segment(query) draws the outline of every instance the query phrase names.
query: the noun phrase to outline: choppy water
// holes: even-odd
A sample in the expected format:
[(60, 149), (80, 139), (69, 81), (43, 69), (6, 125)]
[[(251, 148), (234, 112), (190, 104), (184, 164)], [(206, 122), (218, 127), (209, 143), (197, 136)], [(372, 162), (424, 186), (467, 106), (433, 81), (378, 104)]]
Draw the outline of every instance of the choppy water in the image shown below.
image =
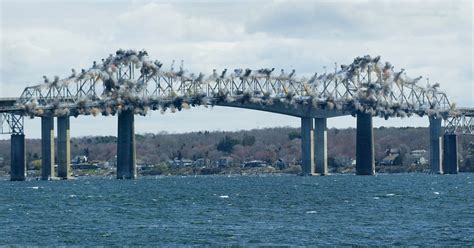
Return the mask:
[(50, 182), (36, 181), (20, 182), (0, 181), (0, 244), (39, 245), (243, 245), (357, 245), (474, 245), (474, 174), (445, 175), (397, 174), (398, 175), (309, 177), (287, 176), (238, 177), (213, 176), (141, 178), (135, 181), (98, 178), (83, 178), (73, 181), (58, 181)]

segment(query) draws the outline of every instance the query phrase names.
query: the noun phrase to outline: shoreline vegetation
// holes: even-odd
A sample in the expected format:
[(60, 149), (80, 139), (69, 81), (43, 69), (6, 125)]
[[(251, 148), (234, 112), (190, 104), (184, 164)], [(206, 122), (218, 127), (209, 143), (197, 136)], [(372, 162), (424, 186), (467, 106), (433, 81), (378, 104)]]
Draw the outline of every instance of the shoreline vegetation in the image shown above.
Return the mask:
[[(136, 134), (137, 171), (139, 175), (210, 175), (214, 174), (229, 175), (292, 174), (301, 174), (300, 162), (301, 158), (300, 146), (301, 140), (299, 128), (279, 127), (229, 132), (217, 131), (203, 131), (179, 134), (157, 133)], [(409, 127), (393, 128), (381, 127), (374, 128), (376, 169), (376, 173), (390, 173), (429, 172), (429, 129), (424, 127)], [(89, 175), (106, 176), (114, 176), (116, 171), (116, 136), (87, 136), (71, 139), (71, 168), (72, 176), (85, 176)], [(328, 170), (330, 174), (355, 174), (355, 128), (338, 129), (328, 129)], [(458, 139), (459, 172), (474, 172), (474, 135), (460, 135)], [(41, 143), (39, 139), (26, 139), (26, 159), (29, 178), (39, 176), (41, 165)], [(0, 140), (0, 175), (9, 175), (10, 167), (10, 140)]]

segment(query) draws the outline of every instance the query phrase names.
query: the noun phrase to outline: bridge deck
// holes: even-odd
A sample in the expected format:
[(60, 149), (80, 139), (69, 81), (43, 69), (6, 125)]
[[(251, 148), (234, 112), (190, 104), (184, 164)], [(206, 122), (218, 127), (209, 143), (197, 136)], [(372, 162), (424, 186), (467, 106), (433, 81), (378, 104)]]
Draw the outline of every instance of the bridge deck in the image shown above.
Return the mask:
[[(15, 103), (20, 99), (17, 97), (7, 97), (3, 98), (0, 98), (0, 113), (17, 112), (22, 111), (20, 108), (15, 106)], [(474, 108), (459, 108), (458, 107), (457, 112), (464, 116), (470, 117), (474, 117)], [(334, 113), (328, 113), (332, 111), (323, 111), (322, 115), (324, 115), (327, 117), (341, 116), (345, 115), (349, 115), (351, 113), (343, 113), (340, 111), (334, 111)], [(228, 107), (247, 108), (244, 106), (239, 106), (239, 104), (218, 104), (222, 106)], [(271, 112), (278, 112), (276, 111), (266, 110), (257, 108), (253, 107), (254, 108), (251, 107), (247, 109), (261, 110)], [(285, 114), (292, 115), (288, 113), (287, 113), (283, 113)]]
[(14, 106), (17, 101), (19, 98), (12, 97), (10, 98), (0, 98), (0, 113), (5, 112), (12, 112), (20, 110)]

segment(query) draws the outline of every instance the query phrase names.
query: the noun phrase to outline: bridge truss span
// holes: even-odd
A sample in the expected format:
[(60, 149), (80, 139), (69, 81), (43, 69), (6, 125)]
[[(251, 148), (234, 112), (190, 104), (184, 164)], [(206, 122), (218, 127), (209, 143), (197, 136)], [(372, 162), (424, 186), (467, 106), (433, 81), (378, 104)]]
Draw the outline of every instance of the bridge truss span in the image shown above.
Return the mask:
[(18, 114), (5, 112), (4, 113), (0, 113), (0, 134), (23, 134), (24, 132), (24, 120), (23, 116)]
[(474, 109), (470, 108), (467, 108), (463, 109), (458, 109), (457, 114), (452, 116), (449, 116), (445, 121), (445, 133), (452, 134), (465, 134), (474, 135)]
[(295, 110), (289, 115), (302, 116), (334, 111), (333, 115), (354, 114), (361, 112), (368, 113), (373, 116), (390, 117), (404, 117), (414, 114), (436, 116), (446, 118), (453, 110), (452, 105), (444, 93), (438, 91), (438, 85), (422, 87), (417, 84), (421, 77), (410, 79), (403, 71), (395, 72), (393, 66), (389, 63), (382, 64), (379, 57), (366, 56), (357, 58), (348, 66), (343, 65), (331, 73), (315, 74), (308, 78), (296, 76), (295, 71), (287, 73), (283, 70), (277, 73), (274, 68), (253, 70), (249, 69), (235, 69), (231, 72), (226, 69), (219, 73), (215, 69), (210, 75), (189, 73), (184, 68), (182, 63), (177, 71), (172, 65), (167, 71), (161, 62), (150, 60), (146, 51), (118, 50), (115, 55), (111, 55), (100, 64), (94, 62), (92, 67), (79, 73), (73, 72), (70, 77), (62, 79), (55, 77), (52, 81), (45, 77), (45, 83), (26, 88), (15, 106), (29, 116), (41, 116), (50, 111), (57, 116), (74, 115), (113, 115), (123, 110), (132, 109), (135, 113), (145, 115), (149, 110), (174, 111), (198, 105), (217, 105), (246, 107), (263, 110), (279, 108), (268, 106), (275, 105), (283, 106), (287, 109), (280, 112), (288, 115), (288, 108)]

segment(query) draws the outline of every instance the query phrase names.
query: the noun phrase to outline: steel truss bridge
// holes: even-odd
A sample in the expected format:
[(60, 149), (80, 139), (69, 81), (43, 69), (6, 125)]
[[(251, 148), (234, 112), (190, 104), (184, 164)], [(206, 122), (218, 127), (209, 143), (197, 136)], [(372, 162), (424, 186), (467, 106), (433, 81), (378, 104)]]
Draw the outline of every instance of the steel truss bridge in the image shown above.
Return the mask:
[[(23, 135), (24, 116), (38, 117), (42, 118), (42, 128), (55, 117), (66, 122), (69, 129), (69, 116), (90, 115), (119, 115), (119, 143), (121, 134), (133, 127), (133, 114), (146, 115), (148, 111), (160, 110), (173, 112), (199, 105), (222, 106), (244, 108), (270, 112), (298, 117), (302, 119), (302, 133), (303, 169), (306, 174), (316, 173), (313, 164), (316, 163), (316, 172), (326, 175), (325, 138), (320, 134), (326, 130), (326, 118), (347, 115), (358, 116), (358, 126), (370, 126), (367, 132), (361, 132), (360, 137), (372, 137), (372, 116), (378, 116), (387, 119), (395, 117), (428, 116), (430, 120), (432, 146), (441, 132), (441, 120), (444, 120), (446, 134), (474, 134), (473, 109), (457, 108), (439, 88), (439, 84), (420, 86), (421, 77), (413, 78), (407, 76), (404, 70), (396, 71), (389, 62), (382, 63), (379, 57), (364, 56), (356, 58), (351, 64), (335, 67), (333, 72), (306, 76), (297, 76), (294, 70), (286, 72), (282, 70), (277, 72), (274, 68), (264, 68), (255, 70), (238, 68), (233, 70), (214, 71), (208, 75), (201, 73), (188, 73), (182, 63), (176, 70), (173, 65), (167, 70), (159, 60), (150, 60), (146, 51), (121, 50), (98, 63), (94, 61), (91, 68), (77, 72), (73, 69), (70, 77), (61, 79), (57, 77), (50, 79), (44, 76), (44, 82), (38, 85), (26, 87), (19, 98), (0, 99), (0, 133), (18, 135)], [(440, 150), (433, 147), (431, 151), (432, 172), (441, 172)], [(373, 151), (357, 154), (370, 168), (360, 169), (358, 174), (373, 174), (373, 158), (365, 162), (364, 156), (373, 156)], [(134, 154), (130, 154), (131, 158), (124, 158), (129, 167), (134, 165)], [(129, 171), (122, 176), (129, 179), (134, 172)], [(314, 159), (311, 150), (320, 158)], [(120, 131), (120, 126), (125, 126), (125, 131)], [(315, 139), (309, 138), (312, 132)], [(128, 148), (130, 142), (124, 141)], [(131, 139), (128, 134), (125, 139)], [(46, 153), (42, 156), (50, 156)]]

